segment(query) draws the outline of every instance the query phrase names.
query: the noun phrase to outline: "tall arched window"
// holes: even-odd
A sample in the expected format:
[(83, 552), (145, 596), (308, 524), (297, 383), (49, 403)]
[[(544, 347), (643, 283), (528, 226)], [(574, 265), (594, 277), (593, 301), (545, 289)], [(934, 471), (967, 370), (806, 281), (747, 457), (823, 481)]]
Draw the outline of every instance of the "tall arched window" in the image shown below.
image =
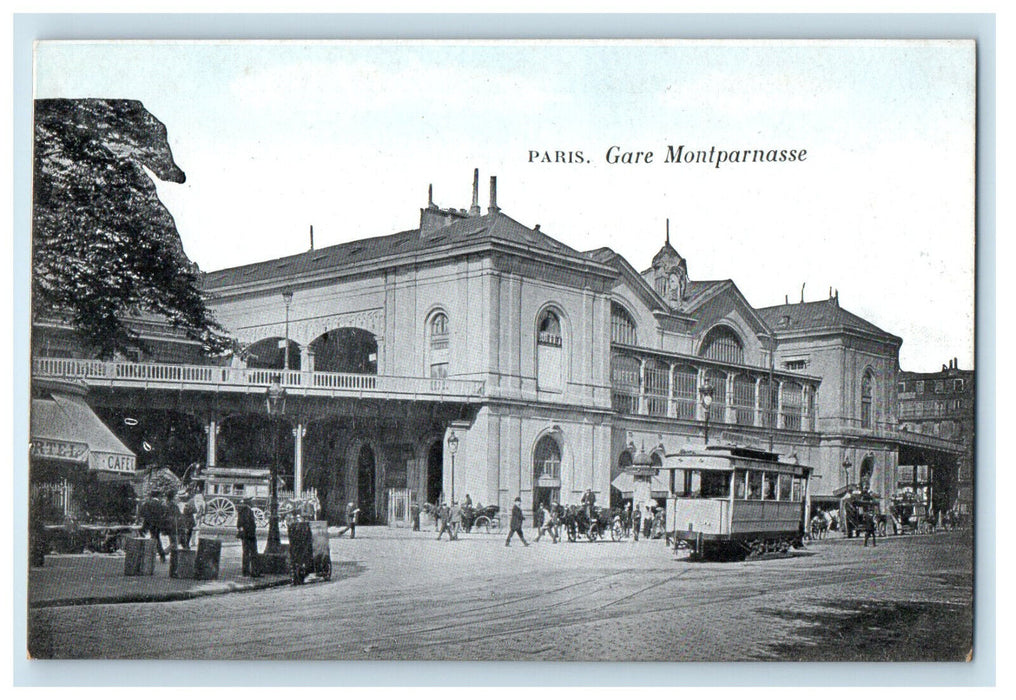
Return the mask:
[(862, 378), (861, 391), (861, 428), (871, 428), (873, 420), (872, 411), (873, 390), (874, 378), (873, 374), (870, 370), (866, 370)]
[(737, 425), (753, 425), (755, 420), (756, 388), (755, 378), (745, 374), (739, 374), (734, 377), (732, 402), (735, 408), (736, 420)]
[(551, 435), (545, 435), (539, 439), (534, 449), (533, 460), (533, 505), (534, 509), (541, 504), (548, 505), (552, 502), (559, 500), (561, 463), (561, 448), (556, 439)]
[(717, 326), (709, 331), (702, 345), (700, 355), (707, 358), (723, 362), (744, 365), (744, 351), (743, 344), (737, 334), (726, 326)]
[(685, 420), (694, 420), (696, 416), (696, 407), (699, 400), (698, 393), (698, 372), (693, 366), (677, 366), (674, 372), (673, 392), (676, 406), (676, 417)]
[(725, 422), (726, 416), (727, 392), (726, 393), (727, 375), (719, 370), (712, 369), (706, 373), (713, 390), (712, 401), (709, 411), (710, 413), (710, 420), (716, 422)]
[(441, 379), (448, 377), (449, 353), (449, 323), (447, 315), (442, 311), (437, 311), (431, 315), (427, 325), (428, 340), (426, 345), (427, 353), (427, 365), (430, 378)]
[(656, 416), (667, 416), (668, 410), (668, 398), (669, 366), (651, 358), (646, 364), (645, 373), (645, 391), (648, 414)]
[(616, 353), (611, 357), (612, 391), (614, 409), (619, 412), (633, 414), (638, 412), (640, 380), (640, 362), (630, 355)]
[(563, 387), (563, 368), (562, 347), (563, 343), (560, 317), (553, 310), (545, 310), (540, 315), (537, 326), (537, 385), (540, 390), (551, 391), (561, 391)]
[(615, 343), (634, 346), (637, 345), (637, 330), (635, 322), (625, 309), (616, 303), (612, 303), (611, 308), (611, 341)]
[(782, 384), (783, 400), (782, 399), (783, 422), (783, 428), (790, 430), (802, 430), (803, 394), (803, 386), (793, 381), (787, 381)]

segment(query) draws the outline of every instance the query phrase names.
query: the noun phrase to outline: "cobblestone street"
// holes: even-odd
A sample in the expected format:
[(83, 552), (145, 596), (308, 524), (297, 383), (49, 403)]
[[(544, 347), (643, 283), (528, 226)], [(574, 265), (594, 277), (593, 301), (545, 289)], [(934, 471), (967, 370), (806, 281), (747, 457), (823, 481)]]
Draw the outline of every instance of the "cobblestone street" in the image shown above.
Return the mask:
[(661, 542), (535, 543), (527, 549), (517, 542), (507, 549), (495, 535), (463, 535), (459, 542), (433, 541), (433, 535), (368, 528), (356, 540), (332, 539), (333, 581), (175, 602), (57, 607), (29, 611), (30, 645), (37, 656), (68, 658), (574, 660), (657, 660), (708, 661), (769, 660), (963, 660), (970, 651), (972, 635), (972, 549), (968, 531), (881, 540), (877, 549), (863, 548), (860, 540), (817, 542), (790, 558), (736, 563), (697, 563), (673, 554)]

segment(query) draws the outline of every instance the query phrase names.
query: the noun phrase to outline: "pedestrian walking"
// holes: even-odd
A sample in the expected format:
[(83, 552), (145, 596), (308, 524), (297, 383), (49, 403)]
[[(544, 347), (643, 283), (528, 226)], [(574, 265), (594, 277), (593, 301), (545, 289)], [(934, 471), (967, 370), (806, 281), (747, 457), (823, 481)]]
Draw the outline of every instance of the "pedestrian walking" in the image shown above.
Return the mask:
[(647, 503), (644, 507), (645, 510), (642, 518), (643, 530), (643, 534), (646, 539), (650, 539), (652, 532), (652, 527), (654, 516), (652, 507)]
[(634, 535), (634, 542), (640, 541), (639, 540), (641, 528), (642, 512), (641, 504), (637, 504), (633, 509), (632, 514), (632, 527)]
[(437, 515), (439, 526), (439, 531), (436, 539), (440, 540), (442, 535), (446, 532), (449, 534), (449, 542), (452, 538), (452, 534), (450, 524), (450, 509), (447, 503), (442, 503), (438, 510)]
[(241, 540), (242, 552), (242, 575), (247, 577), (256, 578), (260, 576), (257, 547), (256, 521), (253, 512), (250, 499), (243, 499), (237, 512), (237, 538)]
[(876, 522), (874, 514), (872, 511), (868, 510), (864, 516), (864, 528), (865, 530), (863, 546), (867, 548), (869, 537), (870, 537), (873, 547), (877, 546), (876, 539)]
[(346, 526), (337, 533), (336, 537), (339, 537), (348, 531), (350, 534), (350, 539), (355, 539), (356, 526), (358, 519), (358, 515), (360, 511), (353, 502), (349, 502), (346, 507), (345, 512), (345, 518)]
[(506, 547), (510, 546), (510, 542), (513, 534), (517, 534), (523, 545), (528, 547), (528, 542), (526, 542), (522, 529), (524, 518), (521, 507), (521, 498), (516, 496), (512, 509), (510, 521), (510, 529), (505, 544)]
[(461, 529), (462, 521), (462, 509), (457, 501), (453, 501), (449, 512), (450, 528), (449, 534), (450, 540), (457, 540)]
[(182, 531), (180, 534), (181, 547), (187, 551), (190, 547), (191, 538), (196, 525), (196, 508), (193, 497), (184, 504), (182, 516)]
[(544, 533), (548, 533), (555, 544), (558, 542), (558, 538), (553, 515), (551, 511), (545, 504), (541, 504), (539, 510), (541, 523), (535, 541), (538, 542)]
[(627, 502), (621, 517), (621, 522), (624, 535), (626, 537), (630, 534), (632, 523), (632, 506), (631, 502)]

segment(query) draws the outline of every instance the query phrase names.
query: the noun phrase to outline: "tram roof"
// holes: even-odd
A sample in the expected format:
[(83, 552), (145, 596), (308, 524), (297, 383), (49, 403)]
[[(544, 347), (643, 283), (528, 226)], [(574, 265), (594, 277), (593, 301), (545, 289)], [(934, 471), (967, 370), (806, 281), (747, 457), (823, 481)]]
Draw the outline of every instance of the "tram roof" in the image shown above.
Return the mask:
[(718, 471), (732, 471), (738, 468), (763, 468), (767, 470), (788, 473), (802, 474), (812, 471), (811, 467), (798, 463), (795, 458), (783, 458), (779, 454), (749, 447), (729, 445), (711, 445), (704, 448), (682, 449), (675, 453), (666, 454), (663, 461), (662, 469), (690, 469)]

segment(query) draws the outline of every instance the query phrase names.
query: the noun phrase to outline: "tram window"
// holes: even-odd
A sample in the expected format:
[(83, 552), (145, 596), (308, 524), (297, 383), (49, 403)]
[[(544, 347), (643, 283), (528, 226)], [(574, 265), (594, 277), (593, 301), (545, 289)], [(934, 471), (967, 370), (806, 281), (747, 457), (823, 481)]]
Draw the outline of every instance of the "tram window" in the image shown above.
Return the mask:
[(791, 500), (791, 475), (787, 474), (779, 474), (779, 500), (783, 501), (787, 501)]
[(776, 474), (765, 472), (763, 494), (763, 500), (776, 500)]
[(696, 470), (687, 472), (686, 483), (686, 495), (697, 496), (701, 496), (701, 472)]
[(746, 495), (746, 486), (747, 472), (738, 472), (735, 477), (735, 498), (740, 499), (744, 499)]
[(748, 474), (748, 499), (753, 500), (760, 500), (762, 496), (762, 473), (758, 471), (750, 471)]
[(240, 483), (235, 483), (232, 487), (234, 494), (243, 494), (245, 489), (244, 488), (244, 484)]
[(674, 494), (680, 496), (686, 496), (689, 492), (689, 481), (687, 477), (688, 472), (684, 470), (675, 470), (672, 472), (672, 478), (671, 489)]
[(730, 477), (728, 473), (722, 472), (707, 471), (701, 473), (701, 495), (705, 498), (725, 498), (729, 497), (729, 481)]

